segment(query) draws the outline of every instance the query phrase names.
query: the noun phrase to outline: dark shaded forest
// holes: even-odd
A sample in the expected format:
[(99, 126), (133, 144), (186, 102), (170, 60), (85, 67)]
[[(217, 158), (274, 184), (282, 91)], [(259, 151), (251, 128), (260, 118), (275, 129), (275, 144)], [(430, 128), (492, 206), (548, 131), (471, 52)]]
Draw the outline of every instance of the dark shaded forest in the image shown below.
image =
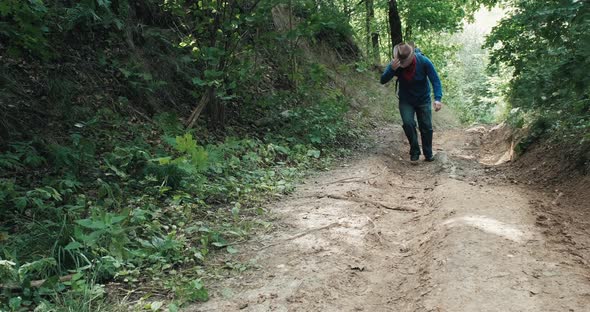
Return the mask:
[[(264, 204), (290, 193), (307, 172), (324, 169), (370, 143), (366, 134), (384, 123), (399, 123), (394, 103), (377, 81), (381, 70), (391, 59), (394, 44), (411, 40), (437, 65), (445, 88), (444, 101), (465, 124), (505, 122), (524, 135), (515, 148), (520, 155), (536, 144), (559, 144), (574, 167), (585, 175), (590, 169), (590, 4), (584, 0), (443, 0), (421, 1), (399, 0), (199, 0), (0, 0), (0, 311), (101, 311), (124, 310), (124, 299), (160, 297), (159, 306), (139, 307), (155, 311), (165, 306), (175, 312), (185, 304), (208, 300), (207, 281), (224, 275), (220, 271), (242, 272), (246, 265), (229, 261), (224, 268), (209, 266), (209, 260), (217, 255), (238, 253), (240, 243), (273, 228)], [(486, 38), (456, 37), (480, 9), (501, 7), (505, 15)]]

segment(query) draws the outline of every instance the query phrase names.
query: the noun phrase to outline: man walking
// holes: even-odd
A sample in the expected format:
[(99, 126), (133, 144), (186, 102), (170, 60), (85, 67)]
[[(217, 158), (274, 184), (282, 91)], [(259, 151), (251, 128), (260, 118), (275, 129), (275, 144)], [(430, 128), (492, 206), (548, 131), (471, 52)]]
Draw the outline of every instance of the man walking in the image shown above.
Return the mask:
[(416, 128), (415, 116), (417, 117), (422, 143), (422, 151), (426, 161), (433, 161), (432, 141), (433, 135), (432, 120), (431, 97), (429, 80), (432, 85), (434, 93), (434, 103), (435, 111), (439, 111), (442, 107), (442, 88), (440, 80), (436, 71), (431, 61), (412, 45), (404, 43), (400, 43), (394, 47), (394, 57), (381, 77), (381, 84), (384, 84), (391, 80), (394, 76), (398, 76), (399, 88), (399, 108), (403, 124), (403, 128), (406, 136), (410, 144), (410, 160), (415, 161), (419, 160), (420, 154), (420, 148)]

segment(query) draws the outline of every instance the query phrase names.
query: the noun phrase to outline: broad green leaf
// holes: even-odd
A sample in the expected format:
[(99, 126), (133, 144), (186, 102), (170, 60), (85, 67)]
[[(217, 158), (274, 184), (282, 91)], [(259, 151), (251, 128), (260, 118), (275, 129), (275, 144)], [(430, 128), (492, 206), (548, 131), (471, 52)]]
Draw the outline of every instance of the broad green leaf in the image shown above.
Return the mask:
[(81, 248), (83, 245), (76, 241), (73, 241), (64, 247), (64, 250), (75, 250)]
[(308, 149), (307, 156), (308, 156), (316, 158), (319, 158), (321, 154), (322, 153), (318, 150), (310, 149), (309, 151)]
[(83, 219), (79, 220), (74, 221), (81, 226), (82, 226), (89, 229), (105, 229), (107, 228), (106, 224), (102, 221), (98, 220), (86, 219)]

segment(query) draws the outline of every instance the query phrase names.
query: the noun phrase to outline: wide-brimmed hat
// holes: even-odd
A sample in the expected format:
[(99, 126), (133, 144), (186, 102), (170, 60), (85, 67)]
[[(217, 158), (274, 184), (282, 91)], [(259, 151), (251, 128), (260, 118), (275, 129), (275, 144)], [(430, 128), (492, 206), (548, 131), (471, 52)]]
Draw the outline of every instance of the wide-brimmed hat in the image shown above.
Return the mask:
[(414, 58), (414, 49), (411, 45), (404, 43), (400, 43), (394, 47), (394, 58), (396, 58), (400, 60), (400, 66), (404, 68), (410, 65), (412, 62)]

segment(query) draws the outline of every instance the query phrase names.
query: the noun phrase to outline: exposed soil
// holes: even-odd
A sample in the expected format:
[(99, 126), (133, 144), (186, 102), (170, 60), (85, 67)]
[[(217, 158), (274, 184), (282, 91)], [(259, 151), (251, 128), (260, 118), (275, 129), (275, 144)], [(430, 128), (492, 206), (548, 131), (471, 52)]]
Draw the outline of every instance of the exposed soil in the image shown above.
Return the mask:
[(187, 311), (535, 311), (590, 311), (590, 270), (588, 266), (590, 244), (589, 221), (585, 214), (590, 208), (588, 202), (576, 202), (574, 198), (536, 184), (517, 180), (510, 166), (501, 164), (507, 148), (497, 142), (489, 147), (488, 129), (450, 129), (435, 133), (436, 162), (412, 164), (407, 160), (407, 145), (400, 126), (380, 130), (377, 134), (378, 146), (365, 154), (342, 164), (336, 169), (318, 174), (310, 179), (288, 198), (269, 207), (277, 217), (277, 231), (240, 246), (239, 259), (245, 263), (255, 263), (255, 268), (211, 286), (211, 301), (193, 306)]

